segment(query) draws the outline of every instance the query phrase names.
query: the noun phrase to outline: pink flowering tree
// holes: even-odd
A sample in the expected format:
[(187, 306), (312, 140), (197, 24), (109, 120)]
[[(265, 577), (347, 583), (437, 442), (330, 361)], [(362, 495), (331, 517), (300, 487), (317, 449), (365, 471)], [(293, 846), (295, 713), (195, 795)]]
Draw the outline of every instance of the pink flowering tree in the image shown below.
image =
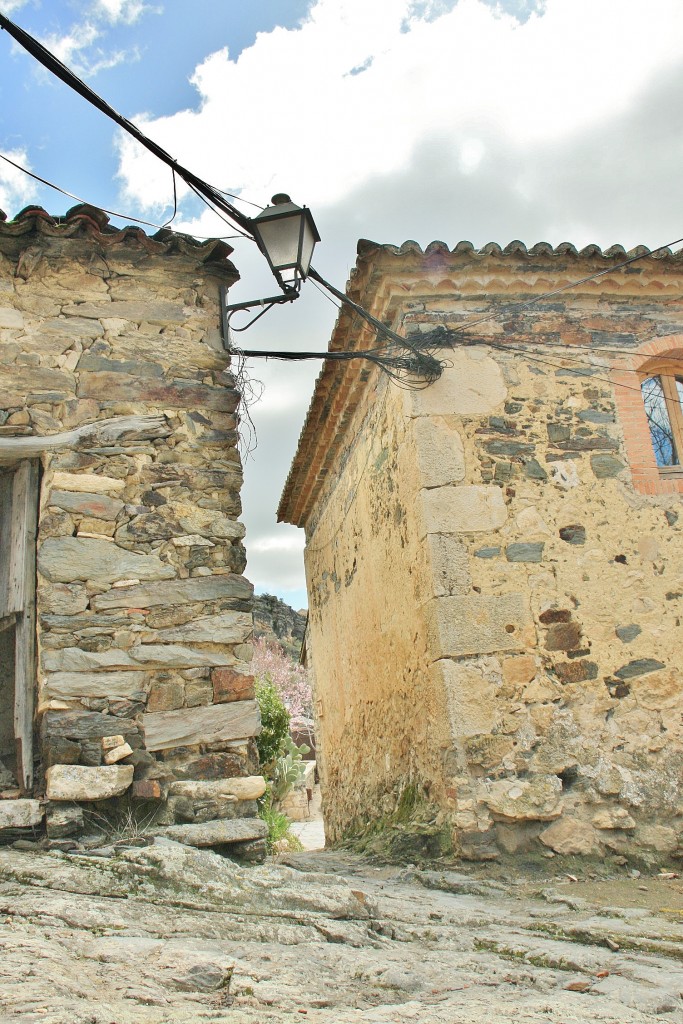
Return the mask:
[(277, 642), (263, 637), (254, 640), (253, 672), (257, 680), (266, 679), (271, 682), (279, 694), (292, 719), (312, 718), (312, 690), (307, 671), (304, 667), (293, 662)]

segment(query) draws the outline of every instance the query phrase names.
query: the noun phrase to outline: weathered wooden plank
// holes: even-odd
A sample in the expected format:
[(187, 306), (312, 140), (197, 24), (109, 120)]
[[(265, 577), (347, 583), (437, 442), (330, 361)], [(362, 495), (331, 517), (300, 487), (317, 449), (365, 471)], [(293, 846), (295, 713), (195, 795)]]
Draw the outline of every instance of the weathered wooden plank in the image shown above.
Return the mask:
[(125, 416), (110, 418), (83, 425), (73, 430), (46, 436), (0, 437), (0, 459), (25, 459), (40, 455), (44, 452), (70, 448), (82, 448), (92, 446), (99, 446), (103, 447), (129, 440), (145, 440), (169, 436), (172, 431), (163, 415), (151, 416)]
[(257, 701), (251, 700), (165, 712), (149, 713), (142, 716), (147, 750), (154, 751), (168, 749), (173, 747), (248, 738), (258, 734), (260, 730), (260, 716)]
[(33, 785), (33, 718), (36, 677), (36, 620), (35, 597), (36, 571), (36, 547), (39, 469), (37, 462), (23, 461), (15, 471), (13, 489), (13, 541), (16, 545), (17, 566), (21, 568), (21, 581), (18, 587), (23, 605), (21, 612), (17, 615), (15, 637), (15, 683), (14, 726), (17, 749), (17, 776), (22, 792), (30, 792)]
[(9, 586), (10, 568), (11, 533), (12, 492), (13, 480), (13, 471), (5, 471), (0, 473), (0, 616), (6, 617), (13, 614), (16, 609), (12, 608), (12, 603)]

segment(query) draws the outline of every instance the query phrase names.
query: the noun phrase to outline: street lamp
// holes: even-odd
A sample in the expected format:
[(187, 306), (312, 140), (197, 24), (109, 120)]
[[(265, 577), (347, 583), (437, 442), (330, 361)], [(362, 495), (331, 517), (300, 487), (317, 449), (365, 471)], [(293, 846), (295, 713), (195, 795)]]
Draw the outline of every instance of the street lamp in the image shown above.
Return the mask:
[(273, 273), (284, 290), (291, 288), (299, 289), (301, 281), (306, 279), (310, 265), (313, 250), (320, 237), (309, 209), (300, 207), (293, 203), (288, 195), (281, 193), (272, 197), (272, 206), (268, 206), (251, 221), (257, 244), (267, 259)]
[(288, 195), (281, 193), (272, 197), (272, 205), (268, 206), (249, 222), (249, 228), (260, 250), (265, 256), (276, 279), (282, 290), (282, 295), (232, 304), (227, 304), (227, 289), (221, 288), (224, 336), (226, 344), (229, 338), (230, 318), (234, 312), (260, 306), (265, 307), (243, 327), (231, 329), (241, 332), (249, 327), (275, 304), (293, 301), (298, 298), (301, 285), (308, 275), (314, 248), (320, 237), (310, 210), (293, 203)]

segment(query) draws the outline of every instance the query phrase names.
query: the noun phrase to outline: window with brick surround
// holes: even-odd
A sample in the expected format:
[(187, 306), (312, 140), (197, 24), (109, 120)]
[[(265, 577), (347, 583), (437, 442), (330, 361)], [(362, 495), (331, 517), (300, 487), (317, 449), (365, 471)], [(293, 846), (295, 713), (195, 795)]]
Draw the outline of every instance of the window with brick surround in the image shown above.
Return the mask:
[(683, 334), (658, 337), (646, 342), (610, 374), (613, 383), (618, 422), (623, 430), (624, 452), (627, 459), (632, 485), (637, 492), (649, 495), (683, 495), (683, 347)]
[(670, 476), (683, 476), (683, 366), (674, 366), (669, 362), (663, 362), (659, 364), (649, 365), (646, 373), (641, 373), (641, 392), (648, 424), (650, 436), (656, 464), (661, 475)]

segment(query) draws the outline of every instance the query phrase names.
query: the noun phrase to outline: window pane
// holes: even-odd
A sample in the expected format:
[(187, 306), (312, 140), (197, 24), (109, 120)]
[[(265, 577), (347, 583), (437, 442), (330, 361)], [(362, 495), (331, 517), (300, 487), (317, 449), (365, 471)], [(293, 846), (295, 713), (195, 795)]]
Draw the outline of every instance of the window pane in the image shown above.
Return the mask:
[[(655, 376), (642, 381), (641, 389), (657, 464), (659, 466), (667, 466), (678, 465), (679, 461), (674, 442), (671, 423), (660, 378)], [(683, 387), (677, 379), (676, 383), (679, 395), (683, 398)]]

